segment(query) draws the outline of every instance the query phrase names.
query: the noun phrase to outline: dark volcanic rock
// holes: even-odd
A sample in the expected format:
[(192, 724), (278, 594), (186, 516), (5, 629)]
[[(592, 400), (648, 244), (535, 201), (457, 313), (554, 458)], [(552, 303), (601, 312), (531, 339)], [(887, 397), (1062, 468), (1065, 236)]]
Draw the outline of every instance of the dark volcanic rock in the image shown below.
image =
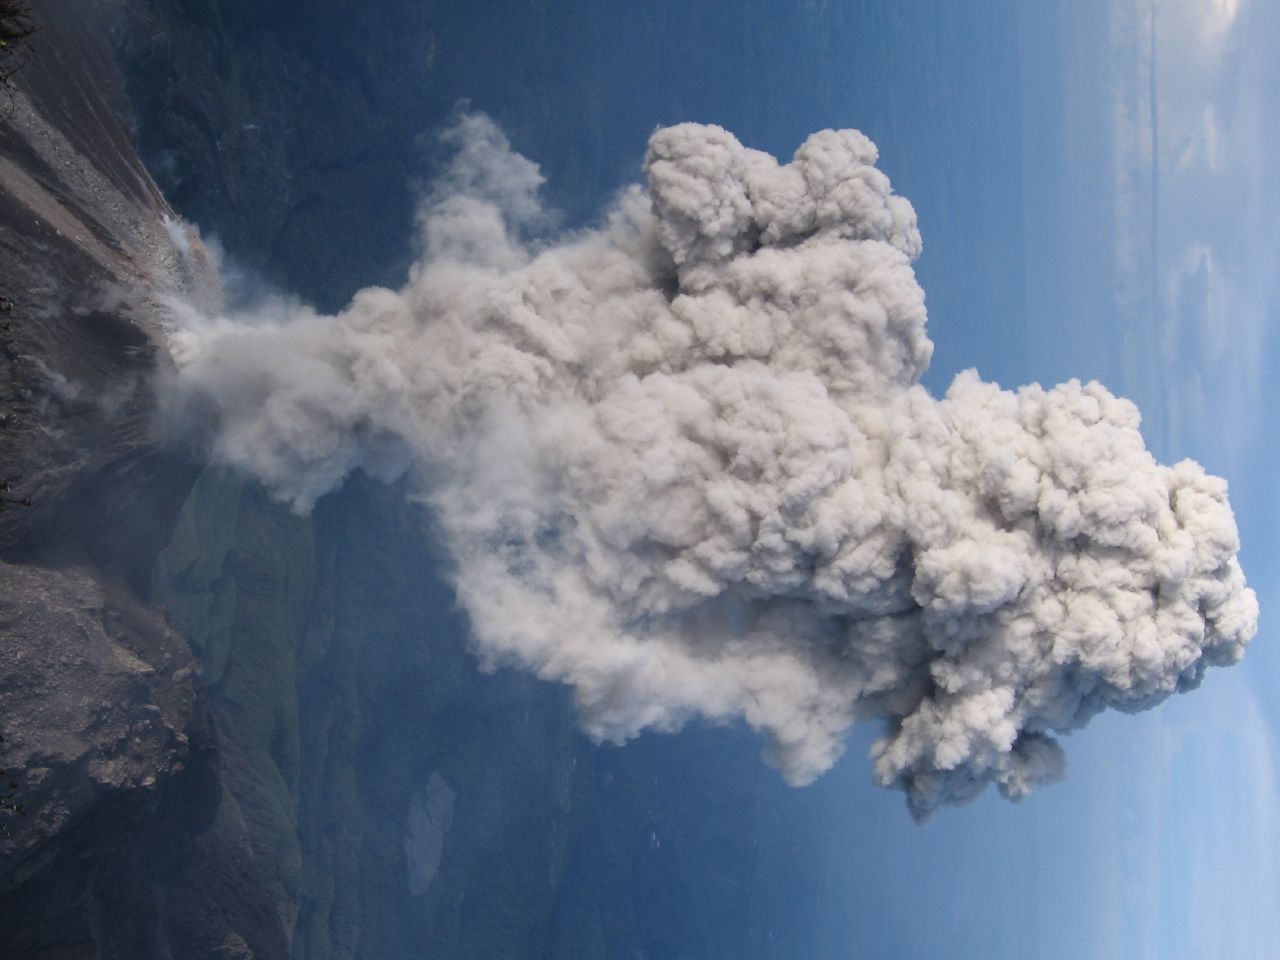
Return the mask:
[(86, 0), (41, 0), (31, 59), (7, 92), (0, 137), (0, 473), (9, 486), (0, 524), (0, 758), (28, 815), (4, 817), (0, 851), (0, 953), (13, 958), (286, 957), (289, 938), (238, 804), (225, 788), (222, 753), (192, 651), (149, 598), (153, 564), (198, 471), (184, 456), (158, 448), (152, 437), (156, 299), (168, 290), (203, 296), (213, 275), (198, 239), (184, 232), (132, 148), (122, 83), (106, 35), (110, 6)]
[[(7, 817), (0, 843), (0, 924), (10, 956), (45, 957), (73, 945), (84, 952), (153, 937), (158, 906), (150, 889), (157, 871), (129, 869), (132, 864), (160, 860), (192, 844), (192, 836), (206, 828), (214, 807), (199, 795), (216, 798), (217, 776), (201, 694), (193, 680), (193, 663), (184, 643), (155, 612), (143, 608), (123, 589), (107, 591), (92, 571), (0, 565), (0, 722), (5, 736), (3, 762), (27, 815)], [(158, 858), (152, 850), (157, 834), (170, 835)], [(114, 906), (126, 906), (134, 916), (112, 916)]]
[(224, 789), (216, 736), (188, 647), (159, 614), (138, 602), (123, 585), (104, 586), (97, 572), (4, 565), (0, 567), (0, 721), (5, 737), (3, 760), (27, 815), (7, 817), (0, 843), (0, 932), (7, 957), (47, 960), (65, 957), (206, 957), (225, 949), (252, 951), (227, 956), (285, 957), (288, 939), (269, 897), (261, 868), (247, 840), (243, 815)]
[(8, 509), (0, 517), (0, 549), (9, 557), (92, 560), (127, 577), (136, 588), (146, 584), (150, 558), (167, 536), (164, 518), (171, 518), (195, 473), (189, 463), (157, 452), (151, 440), (152, 403), (148, 384), (154, 367), (154, 298), (159, 290), (206, 286), (212, 273), (197, 240), (183, 258), (171, 238), (180, 227), (131, 147), (122, 119), (122, 86), (104, 34), (96, 28), (94, 5), (52, 0), (39, 6), (38, 46), (10, 92), (7, 119), (0, 126), (0, 292), (8, 306), (0, 321), (0, 478), (9, 481), (11, 497), (31, 499), (31, 509)]
[(0, 714), (5, 739), (3, 764), (10, 769), (29, 815), (10, 819), (0, 845), (0, 891), (12, 890), (58, 854), (59, 837), (84, 819), (97, 803), (142, 810), (152, 803), (160, 782), (183, 773), (190, 760), (190, 730), (196, 719), (194, 665), (184, 642), (153, 612), (141, 607), (122, 589), (111, 600), (93, 573), (83, 570), (59, 571), (30, 566), (0, 565), (5, 591), (0, 600)]

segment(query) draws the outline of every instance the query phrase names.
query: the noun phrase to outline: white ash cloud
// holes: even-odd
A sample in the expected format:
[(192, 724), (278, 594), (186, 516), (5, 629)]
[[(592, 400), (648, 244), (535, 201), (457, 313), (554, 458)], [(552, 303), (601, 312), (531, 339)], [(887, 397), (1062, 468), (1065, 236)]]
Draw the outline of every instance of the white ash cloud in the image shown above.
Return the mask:
[(871, 141), (854, 130), (813, 134), (784, 166), (715, 127), (684, 124), (654, 132), (645, 165), (648, 186), (620, 193), (601, 227), (538, 243), (525, 237), (549, 220), (539, 200), (540, 175), (484, 117), (466, 116), (448, 135), (458, 155), (422, 209), (423, 254), (403, 290), (365, 289), (336, 317), (283, 301), (223, 317), (177, 307), (169, 346), (176, 369), (169, 400), (216, 409), (210, 455), (255, 477), (302, 512), (357, 468), (387, 479), (411, 473), (455, 559), (455, 585), (485, 663), (511, 663), (572, 686), (585, 730), (600, 740), (623, 741), (646, 729), (674, 730), (693, 717), (745, 721), (766, 736), (768, 757), (793, 784), (808, 783), (836, 762), (851, 724), (879, 718), (886, 730), (872, 752), (877, 781), (904, 790), (915, 815), (973, 797), (991, 782), (1013, 800), (1062, 775), (1065, 760), (1053, 733), (1076, 729), (1105, 707), (1139, 711), (1198, 684), (1207, 666), (1236, 662), (1256, 630), (1257, 605), (1237, 563), (1238, 538), (1224, 483), (1190, 461), (1163, 467), (1144, 449), (1136, 407), (1094, 383), (1003, 390), (964, 372), (940, 400), (916, 383), (931, 358), (923, 296), (910, 264), (922, 247), (911, 204), (892, 193)]

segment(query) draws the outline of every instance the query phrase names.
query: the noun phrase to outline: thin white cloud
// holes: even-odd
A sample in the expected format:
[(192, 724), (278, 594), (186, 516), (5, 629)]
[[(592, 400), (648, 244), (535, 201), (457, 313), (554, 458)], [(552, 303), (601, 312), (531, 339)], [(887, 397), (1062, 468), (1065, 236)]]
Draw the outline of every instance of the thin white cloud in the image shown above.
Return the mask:
[(1210, 42), (1219, 38), (1231, 30), (1236, 21), (1240, 11), (1240, 5), (1239, 0), (1205, 0), (1200, 4), (1203, 20), (1203, 37)]
[[(1263, 361), (1268, 345), (1269, 320), (1278, 309), (1273, 265), (1280, 256), (1280, 192), (1271, 184), (1270, 163), (1280, 139), (1266, 121), (1271, 106), (1263, 82), (1278, 33), (1275, 20), (1253, 6), (1220, 0), (1166, 0), (1116, 4), (1112, 21), (1111, 54), (1116, 175), (1116, 256), (1123, 294), (1117, 302), (1127, 322), (1142, 322), (1147, 313), (1159, 347), (1160, 367), (1145, 372), (1146, 383), (1124, 385), (1137, 393), (1158, 389), (1163, 406), (1202, 410), (1206, 415), (1181, 421), (1182, 431), (1159, 438), (1160, 444), (1203, 450), (1226, 468), (1237, 464), (1258, 433), (1263, 390)], [(1192, 380), (1199, 380), (1209, 395), (1192, 399), (1183, 395)]]

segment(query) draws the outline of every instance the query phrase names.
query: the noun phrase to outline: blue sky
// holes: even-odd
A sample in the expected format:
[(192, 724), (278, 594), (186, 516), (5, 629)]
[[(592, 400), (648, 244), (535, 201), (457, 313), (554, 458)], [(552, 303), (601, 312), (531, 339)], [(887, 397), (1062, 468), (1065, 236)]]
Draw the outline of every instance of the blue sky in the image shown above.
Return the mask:
[[(1277, 466), (1267, 436), (1277, 348), (1269, 332), (1279, 301), (1275, 265), (1280, 259), (1280, 195), (1268, 174), (1278, 132), (1269, 122), (1271, 93), (1280, 87), (1280, 8), (1249, 0), (1063, 0), (1018, 4), (1013, 48), (983, 58), (959, 51), (989, 43), (997, 4), (982, 4), (951, 55), (931, 68), (953, 78), (952, 89), (930, 91), (920, 72), (908, 71), (897, 106), (915, 117), (872, 110), (857, 121), (882, 144), (882, 164), (919, 210), (927, 250), (918, 270), (929, 297), (931, 334), (939, 346), (927, 381), (935, 391), (970, 364), (1005, 385), (1093, 377), (1139, 404), (1152, 451), (1166, 463), (1189, 456), (1229, 479), (1244, 547), (1242, 561), (1263, 606), (1262, 630), (1242, 665), (1210, 673), (1201, 689), (1139, 716), (1104, 715), (1068, 739), (1069, 779), (1014, 808), (991, 795), (917, 829), (865, 784), (865, 742), (852, 743), (847, 760), (796, 809), (838, 811), (821, 824), (833, 851), (835, 889), (824, 907), (828, 955), (1080, 958), (1119, 957), (1159, 960), (1273, 957), (1280, 934), (1276, 816), (1280, 806), (1276, 753), (1280, 709), (1270, 692), (1280, 681), (1280, 657), (1267, 636), (1271, 603), (1278, 598), (1272, 485)], [(901, 63), (911, 64), (925, 43), (894, 37)], [(966, 124), (980, 150), (967, 150), (955, 140)]]
[[(1276, 347), (1268, 331), (1277, 303), (1280, 197), (1268, 173), (1278, 131), (1268, 123), (1270, 95), (1279, 87), (1280, 7), (1253, 0), (998, 0), (961, 4), (937, 0), (815, 0), (801, 5), (745, 4), (738, 15), (671, 4), (604, 4), (584, 18), (569, 10), (556, 97), (566, 134), (559, 145), (523, 140), (518, 106), (485, 94), (485, 76), (474, 77), (474, 105), (493, 114), (548, 174), (552, 197), (582, 156), (604, 157), (605, 184), (634, 179), (644, 139), (655, 125), (684, 119), (721, 123), (748, 144), (785, 156), (813, 129), (858, 126), (880, 144), (882, 166), (919, 211), (926, 249), (917, 269), (927, 293), (936, 358), (926, 381), (936, 391), (967, 366), (1004, 385), (1095, 378), (1139, 403), (1150, 447), (1166, 462), (1190, 455), (1231, 481), (1248, 574), (1263, 603), (1263, 631), (1241, 666), (1211, 672), (1202, 689), (1140, 716), (1105, 715), (1067, 739), (1069, 779), (1014, 807), (992, 795), (916, 828), (896, 795), (873, 789), (864, 756), (875, 731), (859, 731), (841, 765), (811, 788), (793, 792), (766, 770), (752, 787), (775, 804), (789, 837), (765, 837), (797, 893), (787, 908), (811, 916), (822, 956), (1110, 958), (1270, 958), (1280, 937), (1276, 895), (1277, 709), (1268, 691), (1280, 680), (1280, 658), (1267, 637), (1271, 600), (1277, 597), (1271, 481), (1276, 466), (1266, 438)], [(614, 67), (600, 68), (599, 51), (610, 51)]]
[[(1277, 712), (1270, 696), (1280, 665), (1266, 634), (1275, 587), (1273, 457), (1266, 440), (1275, 344), (1268, 331), (1277, 306), (1278, 198), (1268, 170), (1277, 132), (1265, 121), (1277, 78), (1274, 62), (1280, 10), (1247, 0), (1166, 0), (1162, 2), (1062, 3), (1057, 9), (1062, 107), (1059, 126), (1024, 107), (1024, 174), (1027, 235), (1028, 314), (1031, 319), (1029, 376), (1097, 375), (1141, 406), (1149, 445), (1164, 460), (1191, 456), (1230, 479), (1247, 571), (1263, 606), (1262, 631), (1242, 666), (1211, 673), (1202, 689), (1141, 717), (1106, 717), (1071, 744), (1072, 780), (1037, 800), (1042, 863), (1066, 863), (1094, 906), (1081, 930), (1067, 913), (1043, 904), (1042, 957), (1070, 956), (1063, 938), (1087, 935), (1092, 944), (1079, 955), (1167, 958), (1270, 957), (1280, 934), (1273, 912), (1277, 889), (1275, 753)], [(1024, 68), (1034, 63), (1050, 18), (1024, 23), (1020, 39)], [(1047, 144), (1059, 147), (1062, 163), (1041, 163)], [(1054, 878), (1042, 873), (1041, 889), (1056, 894)]]

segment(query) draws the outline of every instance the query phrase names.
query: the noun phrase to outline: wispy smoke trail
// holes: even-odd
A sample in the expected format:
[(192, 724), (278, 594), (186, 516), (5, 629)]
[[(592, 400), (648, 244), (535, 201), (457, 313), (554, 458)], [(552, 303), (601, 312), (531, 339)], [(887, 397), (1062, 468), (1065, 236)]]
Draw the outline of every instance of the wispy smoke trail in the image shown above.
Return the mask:
[(573, 687), (584, 727), (596, 738), (620, 742), (647, 728), (674, 730), (696, 714), (722, 722), (740, 717), (767, 736), (767, 756), (793, 784), (809, 782), (836, 762), (851, 724), (879, 717), (887, 729), (873, 751), (878, 782), (905, 790), (915, 815), (973, 797), (991, 781), (1014, 800), (1063, 773), (1063, 753), (1051, 734), (1078, 727), (1106, 706), (1138, 711), (1199, 683), (1206, 666), (1235, 662), (1256, 630), (1257, 605), (1237, 562), (1238, 539), (1224, 484), (1190, 462), (1161, 467), (1143, 447), (1136, 408), (1095, 383), (1004, 391), (966, 372), (937, 400), (916, 383), (930, 358), (923, 296), (910, 265), (922, 247), (913, 210), (875, 166), (875, 145), (855, 131), (815, 133), (785, 166), (714, 127), (683, 125), (655, 132), (646, 158), (647, 191), (634, 187), (617, 198), (603, 227), (539, 246), (522, 237), (547, 219), (537, 195), (542, 178), (485, 117), (467, 116), (448, 134), (458, 156), (422, 209), (423, 254), (404, 290), (365, 289), (336, 317), (277, 302), (250, 314), (211, 317), (178, 308), (170, 346), (177, 373), (169, 401), (217, 410), (210, 450), (303, 511), (357, 468), (388, 479), (410, 471), (433, 508), (456, 562), (456, 587), (484, 661), (513, 663)]

